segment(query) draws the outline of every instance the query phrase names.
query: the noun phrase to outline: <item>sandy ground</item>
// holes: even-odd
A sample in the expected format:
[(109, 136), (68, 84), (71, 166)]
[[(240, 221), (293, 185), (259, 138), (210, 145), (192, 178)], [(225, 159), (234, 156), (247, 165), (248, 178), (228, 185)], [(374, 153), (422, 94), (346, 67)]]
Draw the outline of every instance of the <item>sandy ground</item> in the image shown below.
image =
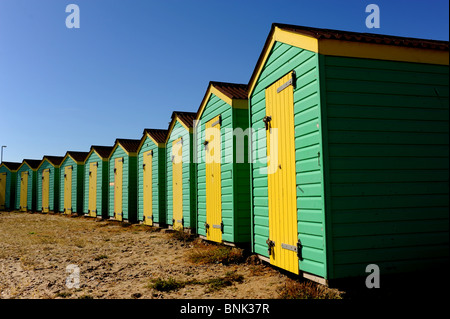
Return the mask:
[[(10, 212), (0, 212), (0, 298), (78, 298), (127, 299), (134, 298), (197, 299), (218, 298), (233, 299), (264, 298), (271, 299), (280, 297), (280, 291), (288, 278), (270, 266), (262, 264), (243, 263), (231, 265), (213, 264), (196, 264), (188, 260), (188, 256), (196, 249), (195, 242), (186, 242), (172, 238), (170, 234), (140, 225), (133, 225), (125, 227), (118, 223), (107, 221), (99, 221), (82, 217), (73, 218), (60, 215), (51, 215)], [(235, 282), (230, 286), (213, 291), (204, 284), (189, 284), (178, 290), (167, 292), (161, 292), (149, 287), (152, 279), (159, 278), (167, 279), (172, 278), (183, 281), (204, 281), (222, 276), (231, 272), (244, 276), (243, 282)], [(80, 272), (80, 281), (79, 288), (67, 288), (66, 279), (74, 274), (66, 270), (68, 265), (76, 265)], [(74, 282), (69, 279), (69, 284)]]

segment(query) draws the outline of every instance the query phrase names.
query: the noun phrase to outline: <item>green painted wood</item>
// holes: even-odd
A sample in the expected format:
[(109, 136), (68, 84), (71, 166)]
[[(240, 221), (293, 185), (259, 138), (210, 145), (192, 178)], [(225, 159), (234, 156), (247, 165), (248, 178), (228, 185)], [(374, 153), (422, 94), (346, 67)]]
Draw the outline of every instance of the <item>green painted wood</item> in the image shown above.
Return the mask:
[(153, 222), (162, 225), (166, 223), (166, 193), (165, 186), (166, 182), (165, 175), (165, 169), (166, 153), (165, 148), (160, 148), (154, 143), (152, 139), (147, 136), (138, 153), (138, 165), (137, 163), (138, 171), (138, 220), (143, 222), (143, 165), (143, 154), (149, 151), (153, 150), (152, 167), (152, 206)]
[(448, 192), (448, 131), (448, 66), (427, 65), (423, 64), (325, 56), (321, 75), (324, 82), (324, 94), (327, 102), (326, 117), (328, 155), (325, 164), (328, 169), (329, 196), (327, 200), (327, 219), (332, 225), (329, 229), (331, 246), (329, 250), (331, 278), (365, 275), (365, 267), (372, 262), (379, 265), (383, 274), (430, 268), (448, 262)]
[(123, 170), (123, 186), (122, 197), (123, 219), (132, 223), (137, 222), (137, 195), (137, 176), (138, 172), (137, 165), (137, 155), (128, 155), (121, 146), (118, 146), (110, 156), (109, 163), (109, 179), (110, 183), (109, 190), (109, 209), (108, 211), (109, 217), (114, 217), (114, 185), (112, 184), (114, 181), (114, 172), (115, 158), (124, 157)]
[[(235, 129), (241, 129), (243, 133), (248, 127), (248, 110), (234, 109), (228, 104), (212, 93), (207, 103), (200, 119), (201, 123), (197, 128), (197, 154), (198, 158), (197, 171), (198, 182), (197, 187), (198, 217), (198, 234), (206, 236), (205, 228), (206, 218), (206, 175), (205, 153), (203, 142), (205, 139), (205, 124), (220, 115), (222, 120), (221, 127), (221, 152), (222, 220), (224, 227), (222, 237), (222, 241), (237, 244), (250, 243), (251, 239), (250, 196), (250, 188), (248, 152), (248, 136), (238, 141), (237, 136), (233, 134)], [(243, 163), (237, 163), (237, 152), (240, 147), (242, 142)]]
[(165, 159), (166, 179), (166, 205), (167, 209), (166, 214), (166, 225), (173, 225), (173, 203), (172, 180), (172, 142), (181, 137), (183, 138), (182, 153), (182, 162), (183, 198), (182, 197), (183, 207), (183, 211), (184, 227), (191, 229), (191, 231), (196, 232), (197, 222), (197, 208), (196, 193), (197, 189), (195, 165), (194, 160), (194, 155), (193, 134), (189, 132), (177, 121), (174, 125), (172, 130), (169, 135), (165, 150), (166, 155)]
[(253, 157), (252, 172), (252, 240), (253, 252), (268, 257), (266, 241), (269, 233), (268, 224), (267, 175), (261, 174), (260, 169), (268, 165), (259, 159), (266, 156), (266, 134), (262, 120), (265, 115), (265, 89), (292, 70), (296, 70), (297, 78), (297, 86), (294, 92), (294, 111), (296, 160), (296, 171), (298, 207), (298, 236), (303, 245), (302, 254), (303, 259), (299, 261), (299, 269), (319, 276), (327, 278), (327, 265), (325, 245), (325, 207), (323, 177), (322, 155), (321, 109), (318, 54), (277, 42), (272, 50), (257, 82), (250, 100), (250, 120), (253, 130), (263, 129), (260, 134), (256, 133), (252, 142)]
[(97, 204), (96, 213), (97, 217), (102, 218), (108, 218), (108, 202), (109, 180), (108, 172), (109, 162), (107, 159), (101, 158), (95, 151), (85, 160), (84, 167), (85, 167), (83, 181), (84, 181), (83, 188), (83, 214), (89, 214), (89, 172), (91, 163), (98, 163), (97, 171), (96, 204)]
[(7, 211), (15, 209), (16, 191), (17, 173), (8, 169), (5, 165), (0, 165), (0, 173), (6, 173), (5, 206), (5, 211)]
[(15, 209), (18, 210), (20, 209), (20, 190), (21, 184), (20, 184), (22, 172), (27, 171), (29, 174), (29, 178), (27, 194), (27, 206), (29, 211), (36, 211), (36, 175), (37, 175), (35, 170), (32, 170), (26, 163), (16, 172), (16, 192)]
[(36, 211), (42, 211), (42, 175), (44, 170), (48, 169), (50, 170), (49, 177), (49, 210), (53, 212), (59, 212), (59, 189), (60, 191), (59, 183), (60, 171), (59, 167), (56, 167), (47, 160), (45, 160), (41, 165), (37, 172), (37, 181), (36, 185), (37, 191), (37, 204)]
[(60, 212), (64, 212), (64, 179), (65, 169), (68, 165), (73, 167), (72, 174), (72, 198), (71, 196), (72, 204), (72, 213), (83, 214), (84, 195), (83, 191), (84, 177), (84, 164), (78, 164), (69, 156), (60, 164), (59, 179), (59, 208)]

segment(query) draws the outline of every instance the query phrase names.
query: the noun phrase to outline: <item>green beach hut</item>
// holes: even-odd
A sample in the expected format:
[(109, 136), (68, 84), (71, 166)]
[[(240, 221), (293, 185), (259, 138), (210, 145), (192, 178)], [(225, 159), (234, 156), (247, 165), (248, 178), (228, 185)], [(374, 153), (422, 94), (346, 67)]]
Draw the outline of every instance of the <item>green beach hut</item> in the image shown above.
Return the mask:
[(165, 141), (169, 130), (153, 129), (145, 129), (138, 150), (138, 220), (147, 225), (160, 227), (166, 224), (166, 176), (165, 172), (166, 158)]
[(62, 161), (65, 157), (51, 156), (47, 156), (46, 154), (43, 158), (37, 170), (37, 208), (36, 210), (44, 213), (53, 212), (59, 212), (59, 190), (60, 166)]
[(116, 139), (114, 147), (109, 157), (109, 212), (109, 218), (115, 220), (133, 223), (137, 222), (137, 175), (138, 171), (137, 166), (137, 151), (141, 140), (127, 139)]
[(195, 128), (196, 135), (197, 173), (197, 232), (201, 238), (220, 243), (235, 244), (249, 244), (251, 240), (250, 187), (250, 169), (248, 157), (249, 132), (248, 127), (249, 123), (248, 112), (247, 85), (217, 82), (210, 82), (206, 93), (197, 113)]
[(60, 167), (60, 202), (59, 206), (60, 212), (70, 215), (75, 214), (82, 214), (83, 208), (83, 201), (84, 163), (86, 158), (89, 153), (88, 152), (68, 151), (64, 157)]
[(113, 146), (95, 146), (94, 144), (91, 148), (84, 165), (84, 199), (83, 212), (85, 216), (103, 219), (108, 218), (108, 201), (109, 181), (108, 177), (109, 171), (109, 157), (113, 149)]
[(42, 160), (24, 159), (20, 166), (17, 170), (16, 179), (16, 199), (15, 204), (16, 210), (23, 212), (29, 211), (34, 212), (36, 211), (36, 191), (37, 169)]
[(396, 273), (448, 267), (449, 256), (448, 171), (449, 42), (274, 24), (249, 82), (249, 113), (251, 126), (255, 132), (252, 143), (252, 246), (254, 252), (276, 266), (323, 283), (340, 278), (366, 276), (367, 265), (378, 265), (381, 274)]
[(166, 148), (166, 190), (167, 197), (166, 201), (167, 209), (166, 224), (171, 228), (177, 230), (185, 230), (195, 233), (196, 229), (196, 176), (194, 159), (193, 132), (193, 123), (196, 117), (196, 113), (190, 112), (173, 112), (168, 131), (168, 135), (165, 142)]
[(9, 162), (2, 162), (0, 165), (0, 211), (9, 211), (14, 209), (15, 207), (16, 180), (17, 169), (20, 167), (21, 163)]

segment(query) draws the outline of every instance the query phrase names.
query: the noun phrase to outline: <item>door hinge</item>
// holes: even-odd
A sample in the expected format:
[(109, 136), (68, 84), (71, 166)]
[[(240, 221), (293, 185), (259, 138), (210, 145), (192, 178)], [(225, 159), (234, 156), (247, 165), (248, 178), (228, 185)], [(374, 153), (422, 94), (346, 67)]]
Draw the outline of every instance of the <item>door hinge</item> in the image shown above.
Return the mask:
[(272, 118), (271, 116), (265, 116), (263, 119), (264, 124), (265, 122), (265, 129), (268, 130), (269, 128), (270, 120), (271, 122)]
[(299, 259), (299, 260), (303, 260), (302, 253), (302, 245), (300, 239), (299, 239), (297, 243), (297, 255)]
[(208, 231), (210, 227), (211, 226), (207, 223), (204, 224), (205, 228), (205, 233), (208, 233)]
[(269, 239), (268, 240), (267, 238), (266, 243), (268, 246), (268, 250), (269, 256), (272, 255), (272, 250), (274, 246), (275, 248), (275, 242)]

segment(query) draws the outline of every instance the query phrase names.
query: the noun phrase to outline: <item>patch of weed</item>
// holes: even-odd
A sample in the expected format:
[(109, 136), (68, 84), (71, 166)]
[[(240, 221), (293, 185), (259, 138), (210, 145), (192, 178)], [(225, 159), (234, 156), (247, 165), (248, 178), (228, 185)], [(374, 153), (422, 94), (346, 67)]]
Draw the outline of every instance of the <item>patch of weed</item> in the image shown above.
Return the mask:
[(185, 287), (186, 283), (183, 281), (179, 281), (171, 277), (166, 280), (166, 279), (159, 278), (152, 280), (150, 285), (148, 286), (158, 291), (167, 292), (180, 289), (181, 288)]
[(226, 276), (210, 279), (207, 282), (209, 286), (208, 292), (219, 290), (225, 287), (231, 286), (234, 282), (241, 283), (243, 282), (244, 278), (244, 276), (243, 276), (232, 271), (233, 272), (228, 272), (224, 275)]
[(215, 263), (220, 263), (225, 265), (232, 264), (237, 264), (241, 263), (245, 260), (244, 253), (243, 249), (233, 247), (210, 245), (212, 246), (206, 246), (203, 248), (198, 248), (193, 250), (189, 257), (189, 260), (194, 263), (200, 264)]
[(280, 299), (342, 299), (342, 293), (336, 289), (332, 289), (327, 287), (320, 284), (309, 281), (298, 281), (287, 278), (285, 285), (280, 292)]

